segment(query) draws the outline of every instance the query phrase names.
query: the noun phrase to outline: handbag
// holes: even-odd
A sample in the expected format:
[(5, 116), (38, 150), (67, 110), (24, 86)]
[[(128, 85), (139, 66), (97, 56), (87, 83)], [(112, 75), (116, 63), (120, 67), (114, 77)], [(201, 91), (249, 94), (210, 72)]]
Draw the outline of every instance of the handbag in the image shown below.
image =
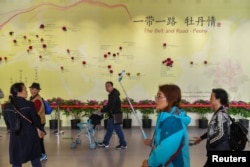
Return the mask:
[[(15, 130), (15, 134), (19, 134), (21, 130), (21, 120), (20, 116), (22, 117), (32, 125), (33, 125), (31, 120), (30, 120), (26, 117), (20, 112), (18, 110), (14, 105), (13, 107), (14, 109), (18, 115), (17, 116)], [(38, 137), (40, 138), (42, 138), (47, 134), (39, 129), (40, 128), (34, 127), (37, 129)]]
[(114, 122), (114, 124), (122, 124), (123, 122), (122, 112), (118, 112), (120, 113), (114, 113), (112, 114)]

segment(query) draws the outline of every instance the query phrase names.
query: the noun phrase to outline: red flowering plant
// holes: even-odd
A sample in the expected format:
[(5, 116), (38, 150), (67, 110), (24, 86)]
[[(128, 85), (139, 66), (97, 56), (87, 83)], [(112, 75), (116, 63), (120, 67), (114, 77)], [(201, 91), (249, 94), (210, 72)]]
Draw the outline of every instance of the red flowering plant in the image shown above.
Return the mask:
[(230, 115), (239, 115), (243, 117), (243, 118), (247, 118), (250, 117), (250, 107), (248, 105), (249, 103), (242, 101), (232, 101), (230, 102), (230, 106), (228, 110), (228, 111)]
[(195, 101), (192, 104), (196, 105), (196, 107), (192, 107), (190, 108), (190, 112), (198, 113), (199, 114), (201, 119), (207, 119), (206, 114), (211, 112), (210, 105), (210, 101), (208, 100), (199, 99)]
[(142, 100), (138, 101), (138, 103), (136, 104), (141, 105), (141, 108), (139, 109), (142, 114), (142, 119), (149, 119), (149, 115), (154, 113), (155, 104), (156, 104), (154, 100), (150, 100), (146, 99), (147, 100)]
[(51, 115), (51, 119), (58, 119), (58, 110), (57, 108), (61, 106), (59, 105), (62, 105), (65, 100), (59, 97), (54, 97), (50, 99), (47, 99), (47, 103), (48, 102), (51, 107), (52, 105), (53, 110)]
[(97, 100), (86, 100), (88, 101), (84, 104), (88, 106), (89, 107), (84, 108), (85, 113), (84, 114), (85, 117), (89, 117), (94, 111), (98, 109), (99, 103)]
[(180, 105), (181, 107), (185, 107), (185, 111), (188, 112), (193, 112), (192, 109), (193, 108), (187, 105), (191, 105), (191, 102), (188, 101), (184, 99), (181, 99)]
[[(105, 99), (101, 101), (100, 100), (99, 104), (101, 108), (106, 105), (107, 105), (108, 101), (109, 100)], [(108, 117), (108, 115), (105, 111), (104, 115), (104, 119), (107, 119)]]
[(73, 119), (81, 119), (79, 118), (83, 117), (83, 109), (79, 106), (84, 105), (84, 102), (81, 101), (76, 99), (71, 99), (69, 100), (64, 100), (63, 104), (62, 104), (64, 108), (63, 112), (64, 110), (64, 113), (62, 113), (68, 117), (69, 116), (73, 117), (71, 118)]

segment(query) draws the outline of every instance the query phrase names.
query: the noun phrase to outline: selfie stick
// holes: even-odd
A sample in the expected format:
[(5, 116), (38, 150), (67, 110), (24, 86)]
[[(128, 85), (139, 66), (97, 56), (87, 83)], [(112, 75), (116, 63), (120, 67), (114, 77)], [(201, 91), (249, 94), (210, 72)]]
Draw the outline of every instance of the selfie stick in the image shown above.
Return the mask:
[(127, 100), (128, 100), (128, 102), (131, 108), (136, 119), (138, 123), (144, 138), (145, 139), (147, 139), (147, 136), (143, 129), (140, 121), (136, 113), (136, 111), (135, 111), (129, 98), (127, 95), (127, 94), (121, 82), (122, 79), (125, 72), (125, 70), (122, 70), (122, 71), (119, 76), (118, 80), (123, 90)]

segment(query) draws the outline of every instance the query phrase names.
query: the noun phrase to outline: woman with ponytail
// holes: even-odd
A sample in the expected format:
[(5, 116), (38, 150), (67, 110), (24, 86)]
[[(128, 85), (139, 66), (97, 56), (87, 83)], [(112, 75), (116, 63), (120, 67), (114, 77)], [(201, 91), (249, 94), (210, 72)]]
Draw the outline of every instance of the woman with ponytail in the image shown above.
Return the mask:
[[(10, 133), (9, 152), (10, 164), (12, 164), (12, 167), (21, 167), (23, 163), (31, 161), (32, 167), (42, 167), (40, 160), (41, 151), (38, 133), (37, 128), (44, 133), (45, 132), (40, 123), (39, 117), (36, 113), (36, 110), (33, 102), (26, 100), (28, 96), (26, 87), (24, 83), (20, 82), (19, 83), (15, 83), (11, 86), (10, 91), (9, 101), (4, 107), (4, 116), (6, 120), (10, 126)], [(20, 128), (18, 132), (15, 130), (18, 120), (20, 123)]]

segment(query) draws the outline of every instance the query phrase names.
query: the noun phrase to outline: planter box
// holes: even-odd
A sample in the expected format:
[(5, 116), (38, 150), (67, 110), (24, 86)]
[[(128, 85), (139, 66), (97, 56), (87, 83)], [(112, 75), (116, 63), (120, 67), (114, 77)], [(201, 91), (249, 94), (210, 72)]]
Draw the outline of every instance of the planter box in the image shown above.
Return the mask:
[(70, 120), (71, 122), (71, 129), (77, 129), (80, 128), (76, 125), (79, 123), (80, 123), (80, 119), (74, 119)]
[[(52, 119), (54, 120), (49, 120), (49, 126), (51, 130), (59, 129), (58, 128), (58, 120), (56, 119)], [(60, 121), (60, 128), (61, 126), (61, 119)]]
[(132, 119), (123, 119), (123, 128), (128, 129), (130, 129), (132, 125)]
[(204, 129), (208, 128), (208, 120), (206, 119), (198, 119), (198, 124), (199, 128)]
[(142, 119), (142, 124), (143, 128), (151, 128), (152, 126), (152, 119)]

